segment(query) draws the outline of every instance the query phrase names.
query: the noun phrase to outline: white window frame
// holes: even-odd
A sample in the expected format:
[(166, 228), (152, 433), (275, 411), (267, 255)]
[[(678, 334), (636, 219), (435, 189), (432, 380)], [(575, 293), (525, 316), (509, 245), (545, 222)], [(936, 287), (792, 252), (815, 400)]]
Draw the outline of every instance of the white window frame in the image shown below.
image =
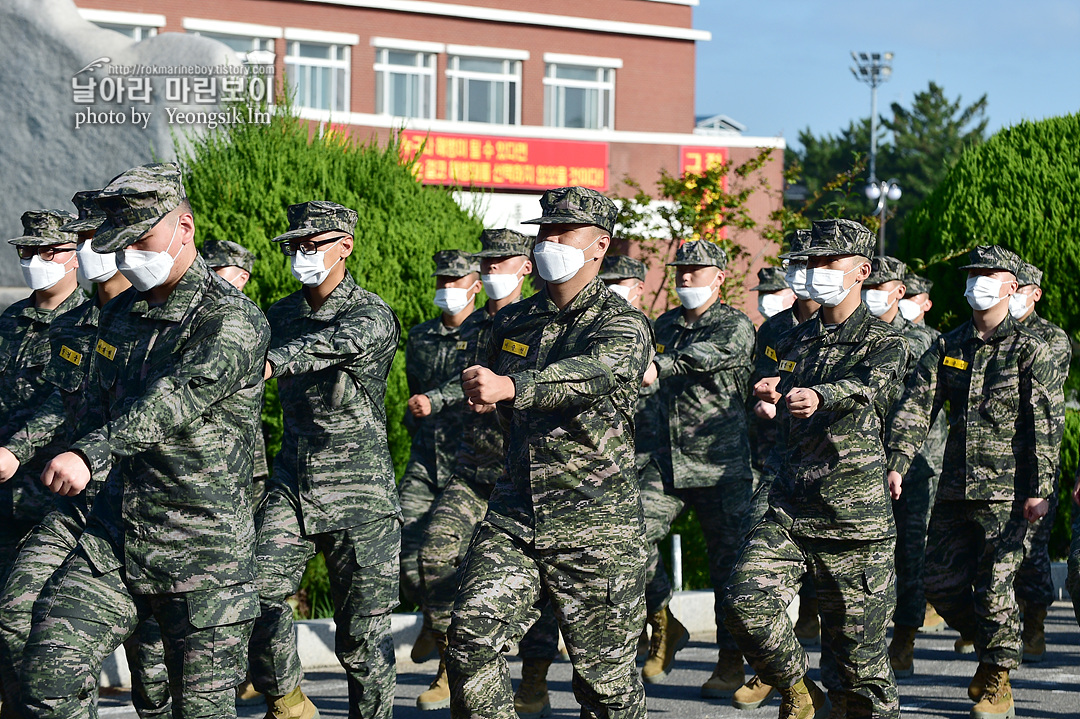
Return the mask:
[[(436, 119), (438, 97), (437, 56), (445, 51), (445, 44), (374, 37), (370, 42), (375, 48), (376, 61), (373, 67), (376, 74), (376, 114), (385, 115), (392, 115), (388, 108), (392, 107), (390, 74), (401, 74), (428, 78), (427, 114), (415, 114), (406, 116), (419, 119)], [(417, 66), (404, 66), (389, 63), (386, 59), (389, 52), (399, 52), (414, 53), (422, 56), (422, 64)]]
[(129, 28), (133, 30), (133, 40), (138, 42), (157, 35), (160, 28), (166, 26), (166, 16), (159, 14), (78, 8), (81, 17), (102, 29)]
[[(294, 88), (297, 92), (296, 107), (342, 113), (349, 113), (351, 109), (350, 89), (351, 81), (351, 46), (359, 44), (359, 36), (354, 34), (330, 32), (297, 28), (285, 28), (283, 33), (286, 41), (285, 68), (287, 77), (299, 66), (337, 70), (344, 70), (343, 95), (340, 103), (336, 102), (337, 98), (332, 96), (329, 108), (317, 107), (307, 103), (309, 98), (301, 97), (299, 83), (294, 83)], [(343, 59), (324, 59), (299, 56), (299, 44), (321, 45), (331, 48), (331, 55), (336, 55), (336, 49), (341, 48)], [(334, 92), (332, 82), (330, 91)]]
[[(614, 130), (616, 70), (622, 67), (621, 59), (545, 53), (544, 100), (544, 126), (567, 128), (565, 114), (565, 90), (570, 89), (594, 90), (601, 94), (598, 109), (602, 115), (593, 122), (580, 129)], [(555, 77), (560, 66), (592, 70), (597, 73), (598, 80), (578, 80)], [(556, 112), (560, 107), (562, 111), (558, 117)], [(608, 100), (603, 102), (605, 92)], [(600, 79), (602, 74), (606, 79)]]
[[(249, 40), (251, 47), (246, 51), (234, 51), (239, 61), (244, 64), (273, 65), (276, 55), (274, 39), (283, 38), (283, 29), (279, 27), (254, 24), (185, 17), (182, 21), (182, 26), (187, 32), (215, 39), (225, 36)], [(269, 49), (262, 46), (268, 45)]]
[[(477, 122), (485, 124), (521, 125), (522, 73), (522, 61), (529, 59), (528, 51), (509, 49), (451, 45), (447, 45), (446, 50), (448, 57), (446, 73), (447, 83), (447, 116), (449, 120), (457, 122)], [(466, 119), (467, 98), (462, 97), (462, 91), (468, 80), (474, 80), (505, 83), (507, 88), (504, 94), (503, 106), (502, 110), (507, 120), (503, 122), (479, 121)], [(488, 73), (463, 70), (458, 69), (459, 60), (472, 58), (503, 61), (503, 73)], [(514, 85), (513, 100), (510, 99), (509, 85)]]

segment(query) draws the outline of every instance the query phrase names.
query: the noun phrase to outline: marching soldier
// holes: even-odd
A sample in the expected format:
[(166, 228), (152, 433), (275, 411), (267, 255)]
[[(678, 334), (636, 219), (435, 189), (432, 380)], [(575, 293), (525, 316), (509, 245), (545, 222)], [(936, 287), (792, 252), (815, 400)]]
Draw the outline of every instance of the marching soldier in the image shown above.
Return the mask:
[(933, 287), (933, 281), (909, 272), (905, 279), (906, 290), (904, 299), (898, 302), (899, 311), (904, 318), (910, 322), (920, 325), (925, 325), (925, 313), (932, 309), (933, 303), (929, 296), (929, 294)]

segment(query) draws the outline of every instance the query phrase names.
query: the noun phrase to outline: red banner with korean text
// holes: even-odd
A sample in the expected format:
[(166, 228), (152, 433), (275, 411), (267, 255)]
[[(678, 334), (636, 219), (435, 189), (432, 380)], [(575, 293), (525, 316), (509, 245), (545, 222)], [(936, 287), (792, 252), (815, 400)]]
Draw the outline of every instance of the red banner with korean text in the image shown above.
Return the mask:
[(403, 155), (410, 156), (418, 152), (416, 170), (418, 179), (427, 184), (456, 185), (496, 188), (546, 190), (554, 187), (578, 185), (602, 191), (608, 189), (608, 143), (413, 132), (401, 133)]
[[(690, 146), (680, 146), (680, 172), (684, 177), (688, 174), (693, 175), (702, 175), (707, 170), (718, 164), (722, 164), (728, 162), (728, 148), (720, 147)], [(715, 227), (722, 222), (722, 215), (717, 215), (714, 221), (706, 225), (702, 230), (711, 230), (718, 238), (723, 239), (727, 238), (727, 227)], [(722, 191), (726, 193), (728, 188), (728, 177), (726, 172), (720, 181)], [(688, 178), (687, 182), (694, 182), (694, 178)]]

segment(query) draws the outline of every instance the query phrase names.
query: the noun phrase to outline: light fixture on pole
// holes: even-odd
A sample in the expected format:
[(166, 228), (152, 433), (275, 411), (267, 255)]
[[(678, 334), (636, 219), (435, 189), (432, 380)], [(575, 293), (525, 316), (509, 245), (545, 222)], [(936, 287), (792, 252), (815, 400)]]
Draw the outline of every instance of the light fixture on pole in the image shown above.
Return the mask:
[(872, 214), (880, 217), (878, 232), (878, 255), (884, 255), (885, 228), (888, 202), (899, 200), (902, 195), (902, 189), (894, 178), (887, 181), (874, 181), (866, 186), (865, 193), (869, 200), (877, 200), (877, 206)]
[(869, 163), (870, 183), (876, 182), (877, 118), (877, 86), (891, 78), (893, 52), (879, 53), (850, 53), (856, 65), (849, 68), (857, 80), (868, 84), (871, 88), (871, 122), (870, 135), (871, 145)]

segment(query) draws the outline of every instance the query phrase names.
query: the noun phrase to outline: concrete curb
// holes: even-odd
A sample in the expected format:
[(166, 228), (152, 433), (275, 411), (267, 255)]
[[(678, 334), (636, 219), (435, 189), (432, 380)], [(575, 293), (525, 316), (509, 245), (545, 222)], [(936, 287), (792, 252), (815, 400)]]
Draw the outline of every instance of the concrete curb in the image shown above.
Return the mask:
[[(304, 669), (313, 669), (339, 666), (334, 650), (335, 623), (333, 619), (295, 621), (298, 651)], [(714, 635), (716, 630), (713, 591), (683, 591), (675, 593), (670, 604), (671, 610), (693, 635)], [(397, 661), (407, 660), (422, 626), (422, 615), (418, 613), (397, 613), (392, 615), (392, 628)], [(119, 649), (104, 662), (100, 684), (104, 687), (130, 686), (130, 675), (123, 650)], [(1069, 600), (1064, 586), (1067, 570), (1066, 562), (1054, 562), (1051, 567), (1057, 601)], [(797, 596), (787, 612), (793, 623), (797, 618), (799, 601)]]

